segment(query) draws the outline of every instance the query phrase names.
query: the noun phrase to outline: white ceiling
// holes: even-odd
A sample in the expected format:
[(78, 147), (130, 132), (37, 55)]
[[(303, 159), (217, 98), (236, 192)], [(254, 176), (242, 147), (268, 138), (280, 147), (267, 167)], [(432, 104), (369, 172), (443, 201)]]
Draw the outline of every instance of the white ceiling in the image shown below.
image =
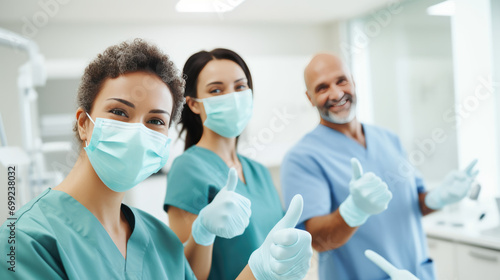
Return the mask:
[[(260, 23), (266, 22), (283, 23), (323, 23), (348, 18), (370, 12), (375, 9), (383, 7), (395, 0), (247, 0), (231, 12), (223, 14), (209, 14), (177, 13), (175, 9), (176, 0), (110, 0), (106, 1), (98, 0), (46, 0), (34, 1), (0, 0), (0, 22), (25, 23), (26, 18), (33, 23), (38, 15), (39, 20), (44, 20), (44, 13), (51, 23), (67, 23), (71, 22), (80, 23), (115, 23), (119, 22), (130, 23), (169, 22), (237, 22)], [(231, 3), (235, 0), (215, 0), (225, 3)], [(43, 7), (42, 3), (53, 3), (47, 7)]]

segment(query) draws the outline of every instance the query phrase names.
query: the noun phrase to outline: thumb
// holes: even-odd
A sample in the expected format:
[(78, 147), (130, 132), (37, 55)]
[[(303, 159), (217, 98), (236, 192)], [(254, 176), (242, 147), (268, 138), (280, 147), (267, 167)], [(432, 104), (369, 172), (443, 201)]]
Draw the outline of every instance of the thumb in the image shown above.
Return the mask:
[(469, 164), (464, 170), (466, 174), (470, 177), (475, 177), (479, 171), (473, 172), (473, 170), (478, 161), (479, 160), (475, 159), (473, 161), (469, 163)]
[(227, 191), (235, 191), (238, 181), (238, 176), (237, 172), (235, 168), (231, 168), (229, 171), (228, 175), (228, 179), (226, 185)]
[(392, 277), (395, 272), (399, 270), (398, 269), (385, 259), (383, 257), (371, 250), (366, 250), (365, 252), (365, 256), (369, 259), (385, 272), (390, 276)]
[(363, 173), (363, 170), (361, 165), (358, 159), (357, 158), (353, 158), (351, 159), (352, 173), (352, 179), (355, 180), (356, 180), (362, 177)]
[(303, 207), (303, 200), (302, 195), (298, 194), (293, 197), (293, 198), (285, 215), (276, 225), (273, 229), (273, 230), (277, 230), (289, 228), (294, 228), (296, 225), (302, 213)]

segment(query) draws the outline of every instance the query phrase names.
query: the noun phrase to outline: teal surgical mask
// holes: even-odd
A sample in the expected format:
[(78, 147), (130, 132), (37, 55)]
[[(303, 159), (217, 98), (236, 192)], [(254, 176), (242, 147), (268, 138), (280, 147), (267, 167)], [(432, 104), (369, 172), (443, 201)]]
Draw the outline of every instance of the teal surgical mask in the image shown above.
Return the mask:
[(231, 138), (240, 135), (248, 123), (252, 115), (253, 109), (252, 89), (248, 89), (240, 92), (235, 92), (217, 96), (202, 99), (192, 98), (196, 101), (203, 103), (207, 117), (203, 124), (206, 127), (218, 134), (224, 137)]
[(105, 185), (115, 192), (123, 192), (132, 188), (152, 174), (160, 170), (165, 164), (168, 158), (171, 139), (160, 133), (152, 130), (140, 123), (129, 123), (103, 118), (97, 118), (95, 123), (87, 112), (87, 115), (94, 124), (91, 140), (84, 149), (86, 152), (94, 170)]

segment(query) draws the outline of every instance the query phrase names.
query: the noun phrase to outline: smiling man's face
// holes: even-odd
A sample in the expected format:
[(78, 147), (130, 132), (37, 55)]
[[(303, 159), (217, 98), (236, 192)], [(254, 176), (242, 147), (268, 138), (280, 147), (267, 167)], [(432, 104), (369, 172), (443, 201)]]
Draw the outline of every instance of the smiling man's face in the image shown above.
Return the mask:
[(342, 124), (348, 123), (355, 118), (356, 110), (356, 101), (355, 86), (349, 71), (343, 62), (336, 56), (329, 54), (317, 54), (311, 61), (305, 70), (304, 75), (307, 90), (306, 94), (313, 106), (317, 107), (322, 119), (331, 123)]

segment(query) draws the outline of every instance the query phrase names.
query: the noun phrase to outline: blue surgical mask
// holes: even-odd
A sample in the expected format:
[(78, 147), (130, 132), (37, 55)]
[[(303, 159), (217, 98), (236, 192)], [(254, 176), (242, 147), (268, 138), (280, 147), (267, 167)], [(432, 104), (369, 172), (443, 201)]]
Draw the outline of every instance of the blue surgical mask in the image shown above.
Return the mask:
[(252, 89), (248, 89), (240, 92), (235, 92), (217, 96), (202, 99), (192, 98), (196, 101), (203, 103), (207, 117), (203, 124), (206, 127), (218, 134), (224, 137), (231, 138), (240, 135), (248, 123), (252, 115), (253, 109)]
[(86, 152), (94, 170), (105, 185), (115, 192), (123, 192), (132, 188), (152, 174), (160, 170), (165, 164), (168, 158), (171, 139), (163, 134), (152, 130), (140, 123), (129, 123), (103, 118), (97, 118), (95, 123), (87, 112), (87, 115), (94, 124), (91, 140), (84, 149)]

